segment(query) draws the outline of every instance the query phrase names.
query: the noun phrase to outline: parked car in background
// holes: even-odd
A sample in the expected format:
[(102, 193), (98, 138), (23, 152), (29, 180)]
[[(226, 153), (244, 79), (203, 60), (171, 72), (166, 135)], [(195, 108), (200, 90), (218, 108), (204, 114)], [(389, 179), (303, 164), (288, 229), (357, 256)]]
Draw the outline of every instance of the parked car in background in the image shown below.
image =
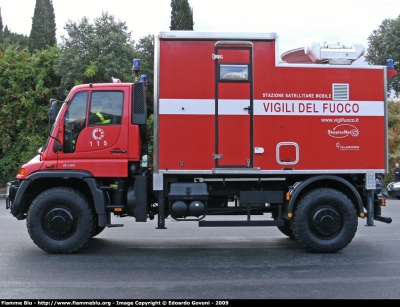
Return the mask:
[(376, 194), (382, 194), (382, 195), (384, 194), (383, 185), (383, 181), (381, 177), (378, 177), (375, 179), (376, 183), (376, 191), (375, 189)]
[(388, 196), (395, 198), (400, 199), (400, 182), (392, 182), (387, 185), (387, 192)]

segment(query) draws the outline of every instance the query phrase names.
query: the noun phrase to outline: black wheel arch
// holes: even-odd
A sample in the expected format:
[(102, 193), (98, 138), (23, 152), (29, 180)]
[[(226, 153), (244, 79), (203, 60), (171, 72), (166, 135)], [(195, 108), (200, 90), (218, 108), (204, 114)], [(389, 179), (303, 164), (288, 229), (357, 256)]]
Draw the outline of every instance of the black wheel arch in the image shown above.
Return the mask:
[(295, 188), (293, 193), (289, 201), (287, 209), (287, 213), (293, 214), (295, 209), (295, 205), (302, 196), (303, 195), (312, 189), (324, 187), (333, 188), (339, 190), (348, 196), (353, 203), (359, 217), (361, 212), (363, 212), (363, 202), (361, 197), (357, 189), (352, 185), (350, 181), (344, 178), (338, 176), (330, 175), (321, 175), (317, 176), (311, 177), (303, 181)]
[(21, 216), (27, 212), (32, 201), (35, 197), (44, 191), (53, 187), (62, 186), (75, 188), (82, 193), (95, 204), (95, 211), (99, 216), (106, 215), (106, 205), (108, 204), (108, 200), (104, 192), (97, 187), (96, 180), (90, 172), (84, 171), (42, 171), (31, 174), (26, 179), (21, 181), (13, 202), (11, 213), (15, 216)]

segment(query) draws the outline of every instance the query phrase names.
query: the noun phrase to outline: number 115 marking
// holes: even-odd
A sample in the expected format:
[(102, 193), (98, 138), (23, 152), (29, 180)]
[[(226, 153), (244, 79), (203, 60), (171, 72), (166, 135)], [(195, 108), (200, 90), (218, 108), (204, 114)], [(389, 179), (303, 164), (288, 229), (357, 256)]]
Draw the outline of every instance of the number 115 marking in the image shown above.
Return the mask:
[[(97, 146), (101, 146), (100, 141), (96, 141), (96, 142), (91, 141), (89, 142), (91, 147), (97, 144)], [(105, 139), (103, 142), (103, 146), (107, 146), (107, 142)]]

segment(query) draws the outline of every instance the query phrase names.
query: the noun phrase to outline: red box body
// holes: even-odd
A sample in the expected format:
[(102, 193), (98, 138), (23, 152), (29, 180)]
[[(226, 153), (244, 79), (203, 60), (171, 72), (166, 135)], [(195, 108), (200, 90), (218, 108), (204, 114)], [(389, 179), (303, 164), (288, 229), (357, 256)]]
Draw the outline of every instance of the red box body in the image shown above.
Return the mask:
[[(371, 170), (384, 172), (387, 167), (387, 144), (386, 67), (365, 65), (291, 64), (278, 60), (276, 38), (228, 40), (222, 37), (200, 38), (188, 35), (182, 38), (159, 37), (156, 46), (158, 57), (155, 71), (160, 72), (156, 81), (156, 106), (155, 111), (156, 123), (155, 166), (158, 171), (210, 172), (226, 169), (257, 170), (268, 173), (276, 173), (286, 169), (302, 172), (336, 172), (360, 170), (365, 171)], [(223, 79), (224, 69), (232, 69), (232, 79)]]

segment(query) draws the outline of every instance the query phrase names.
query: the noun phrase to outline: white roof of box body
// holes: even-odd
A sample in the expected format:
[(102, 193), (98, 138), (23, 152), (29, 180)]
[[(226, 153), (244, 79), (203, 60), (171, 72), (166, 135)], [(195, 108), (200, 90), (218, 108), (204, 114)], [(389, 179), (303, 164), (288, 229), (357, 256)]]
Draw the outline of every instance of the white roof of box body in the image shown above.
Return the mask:
[(268, 32), (264, 33), (260, 32), (208, 32), (186, 31), (176, 31), (167, 31), (158, 33), (161, 39), (237, 39), (244, 40), (242, 39), (251, 40), (275, 40), (277, 36), (275, 32)]

